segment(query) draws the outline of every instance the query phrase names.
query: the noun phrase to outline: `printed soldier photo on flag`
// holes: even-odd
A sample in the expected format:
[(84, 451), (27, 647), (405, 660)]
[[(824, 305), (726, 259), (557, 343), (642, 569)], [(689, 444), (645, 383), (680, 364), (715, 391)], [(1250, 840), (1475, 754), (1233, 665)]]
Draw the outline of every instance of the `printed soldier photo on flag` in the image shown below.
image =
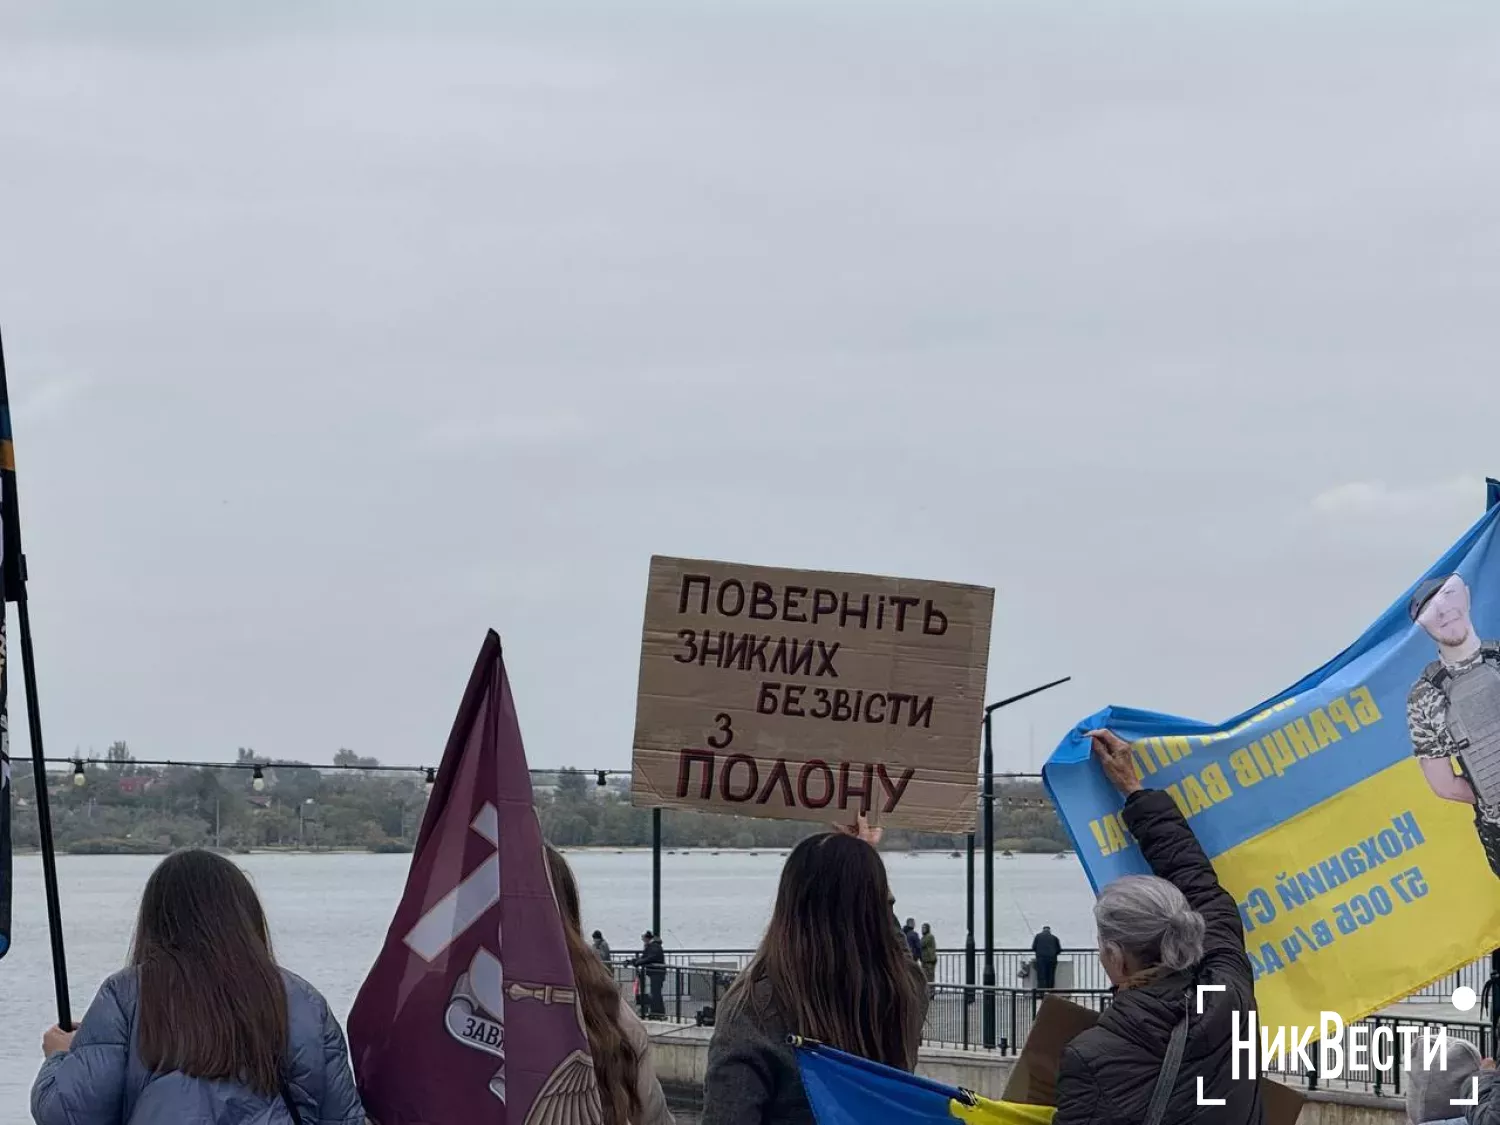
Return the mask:
[(1281, 693), (1218, 725), (1134, 708), (1108, 707), (1079, 722), (1044, 765), (1044, 780), (1095, 891), (1121, 876), (1143, 872), (1144, 860), (1121, 820), (1121, 802), (1092, 759), (1086, 731), (1105, 728), (1127, 740), (1141, 786), (1170, 794), (1239, 906), (1263, 1026), (1315, 1027), (1327, 1011), (1351, 1022), (1464, 967), (1500, 945), (1500, 618), (1500, 482), (1490, 481), (1485, 513), (1347, 649)]

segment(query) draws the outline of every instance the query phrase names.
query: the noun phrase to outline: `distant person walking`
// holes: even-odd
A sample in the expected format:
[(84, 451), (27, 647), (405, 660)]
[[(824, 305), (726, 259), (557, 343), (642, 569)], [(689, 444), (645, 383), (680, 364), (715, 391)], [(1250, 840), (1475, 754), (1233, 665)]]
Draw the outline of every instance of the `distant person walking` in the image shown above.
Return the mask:
[(594, 930), (592, 936), (592, 948), (603, 963), (610, 965), (612, 958), (611, 950), (601, 931)]
[(1032, 949), (1035, 959), (1038, 989), (1054, 989), (1056, 969), (1062, 947), (1060, 941), (1051, 931), (1049, 926), (1045, 926), (1033, 939)]
[(920, 951), (920, 962), (928, 985), (929, 997), (935, 992), (935, 978), (938, 959), (938, 951), (937, 942), (929, 923), (924, 923), (921, 928)]
[(643, 947), (642, 952), (635, 960), (644, 977), (648, 990), (642, 1001), (642, 1009), (647, 1018), (665, 1019), (666, 1011), (662, 993), (666, 972), (665, 954), (661, 940), (650, 929), (642, 935)]
[(31, 1116), (38, 1125), (116, 1125), (123, 1122), (210, 1125), (366, 1125), (342, 1031), (324, 999), (311, 985), (275, 964), (263, 909), (247, 877), (235, 864), (207, 850), (181, 850), (162, 861), (148, 879), (141, 901), (129, 966), (106, 979), (75, 1032), (50, 1028), (43, 1037), (44, 1062), (32, 1090)]
[(913, 961), (921, 964), (921, 939), (917, 932), (914, 919), (908, 917), (902, 930), (902, 934), (907, 946), (908, 951)]

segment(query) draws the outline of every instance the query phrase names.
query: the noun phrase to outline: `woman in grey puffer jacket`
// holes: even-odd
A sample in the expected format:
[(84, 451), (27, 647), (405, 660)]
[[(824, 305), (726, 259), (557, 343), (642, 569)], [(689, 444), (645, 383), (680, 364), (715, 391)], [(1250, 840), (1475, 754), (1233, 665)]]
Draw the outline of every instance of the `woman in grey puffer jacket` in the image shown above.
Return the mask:
[(32, 1114), (37, 1125), (364, 1125), (365, 1119), (351, 1073), (344, 1036), (321, 995), (306, 981), (275, 966), (262, 908), (246, 876), (231, 862), (208, 851), (190, 850), (170, 855), (153, 873), (144, 891), (130, 967), (107, 979), (74, 1034), (51, 1028), (44, 1038), (45, 1061), (32, 1090)]

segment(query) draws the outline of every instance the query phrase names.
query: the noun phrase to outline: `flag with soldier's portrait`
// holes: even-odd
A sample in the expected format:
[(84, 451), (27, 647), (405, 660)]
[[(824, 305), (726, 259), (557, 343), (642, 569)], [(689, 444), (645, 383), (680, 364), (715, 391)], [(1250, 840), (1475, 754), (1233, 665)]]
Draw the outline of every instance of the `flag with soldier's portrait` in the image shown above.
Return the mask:
[(1318, 1027), (1324, 1011), (1356, 1019), (1472, 964), (1500, 943), (1500, 483), (1489, 481), (1487, 511), (1345, 651), (1283, 692), (1218, 725), (1130, 708), (1107, 708), (1088, 717), (1065, 738), (1044, 767), (1044, 779), (1095, 889), (1123, 875), (1145, 872), (1145, 861), (1121, 817), (1122, 800), (1090, 753), (1089, 729), (1108, 728), (1129, 742), (1141, 785), (1170, 793), (1239, 906), (1263, 1026)]

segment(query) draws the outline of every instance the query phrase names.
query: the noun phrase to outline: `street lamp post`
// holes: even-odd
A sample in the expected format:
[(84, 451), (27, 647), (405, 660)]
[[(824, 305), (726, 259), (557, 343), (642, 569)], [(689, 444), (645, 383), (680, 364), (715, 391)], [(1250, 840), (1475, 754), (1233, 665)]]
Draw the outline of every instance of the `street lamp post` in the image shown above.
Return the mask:
[(975, 890), (974, 882), (975, 834), (971, 832), (967, 836), (966, 892), (966, 919), (967, 923), (965, 953), (965, 1026), (967, 1030), (970, 1008), (974, 998), (974, 986), (976, 982), (976, 948), (974, 936)]
[(662, 933), (661, 910), (661, 897), (662, 810), (655, 807), (652, 811), (652, 931), (659, 939)]
[(997, 983), (994, 959), (994, 785), (992, 717), (993, 712), (1069, 681), (1072, 677), (1065, 677), (985, 706), (983, 718), (983, 826), (985, 853), (984, 888), (985, 892), (984, 963), (982, 982), (985, 990), (982, 1021), (983, 1041), (986, 1048), (994, 1048), (996, 1044), (996, 999), (994, 990)]

